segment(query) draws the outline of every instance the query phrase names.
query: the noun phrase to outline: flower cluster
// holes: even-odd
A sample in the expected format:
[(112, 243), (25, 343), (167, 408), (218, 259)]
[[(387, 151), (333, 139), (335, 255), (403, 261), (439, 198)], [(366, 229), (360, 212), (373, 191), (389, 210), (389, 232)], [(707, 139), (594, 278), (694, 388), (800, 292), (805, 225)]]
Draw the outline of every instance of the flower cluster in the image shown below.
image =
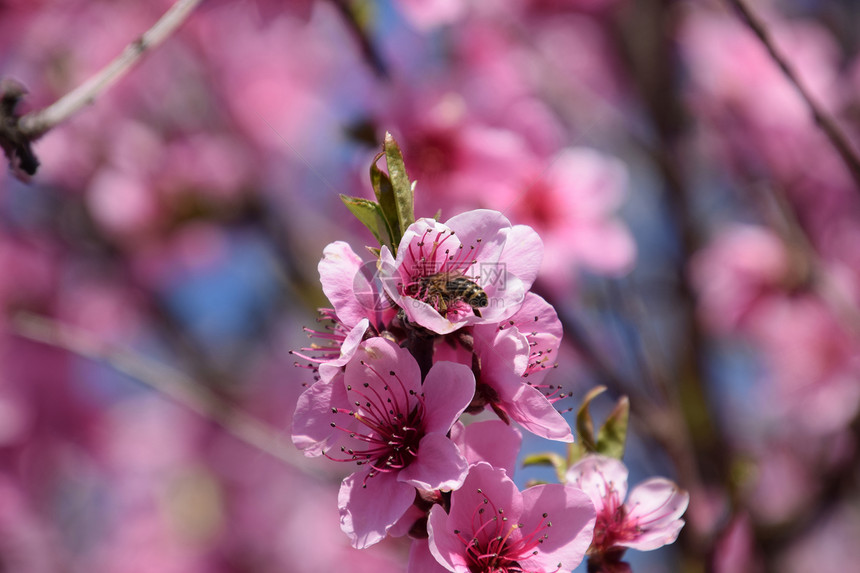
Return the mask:
[[(541, 437), (573, 443), (571, 428), (553, 404), (565, 396), (557, 386), (543, 383), (561, 344), (562, 326), (552, 306), (530, 290), (542, 262), (542, 241), (531, 227), (511, 224), (501, 212), (472, 210), (443, 222), (427, 217), (405, 225), (393, 215), (385, 219), (382, 185), (377, 188), (380, 204), (344, 198), (350, 209), (379, 209), (385, 228), (369, 226), (382, 243), (375, 263), (367, 264), (343, 241), (326, 246), (319, 268), (323, 288), (333, 307), (321, 310), (322, 330), (307, 330), (314, 343), (296, 353), (317, 376), (300, 397), (293, 420), (292, 440), (306, 455), (355, 464), (356, 470), (343, 480), (338, 498), (341, 527), (357, 548), (366, 548), (388, 536), (411, 535), (410, 571), (499, 572), (570, 572), (588, 554), (599, 564), (603, 553), (620, 556), (617, 546), (651, 548), (657, 538), (669, 543), (677, 536), (687, 499), (680, 494), (664, 510), (657, 500), (653, 513), (643, 516), (635, 510), (605, 517), (607, 504), (595, 497), (585, 472), (571, 467), (568, 484), (543, 484), (520, 491), (511, 479), (522, 436), (511, 422)], [(500, 418), (462, 424), (460, 416), (490, 410)], [(622, 523), (623, 536), (607, 540), (607, 520)]]

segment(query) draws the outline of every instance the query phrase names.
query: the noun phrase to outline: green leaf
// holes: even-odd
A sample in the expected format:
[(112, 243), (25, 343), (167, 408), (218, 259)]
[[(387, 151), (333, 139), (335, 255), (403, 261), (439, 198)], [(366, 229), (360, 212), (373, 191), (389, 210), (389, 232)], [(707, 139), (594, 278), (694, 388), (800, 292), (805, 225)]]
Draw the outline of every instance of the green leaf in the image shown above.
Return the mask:
[(402, 237), (403, 231), (400, 225), (396, 199), (390, 178), (378, 168), (377, 163), (380, 158), (384, 156), (384, 152), (380, 152), (374, 159), (370, 168), (370, 173), (371, 183), (385, 219), (392, 248), (395, 253)]
[(630, 406), (628, 396), (622, 396), (617, 403), (598, 433), (596, 445), (598, 453), (619, 459), (622, 459), (624, 453), (629, 417)]
[(401, 233), (415, 221), (414, 210), (414, 190), (407, 174), (401, 150), (391, 134), (387, 132), (385, 136), (383, 147), (388, 169), (388, 176), (392, 185), (395, 198), (396, 208)]
[(555, 453), (549, 452), (545, 452), (530, 455), (525, 457), (522, 463), (523, 467), (538, 466), (548, 466), (553, 467), (560, 482), (564, 482), (567, 468), (567, 464), (564, 458)]
[(388, 244), (384, 241), (390, 237), (390, 233), (385, 220), (381, 206), (377, 203), (366, 199), (348, 196), (341, 194), (340, 197), (346, 206), (374, 235), (381, 245)]
[(597, 446), (594, 434), (594, 425), (589, 410), (590, 403), (596, 397), (606, 391), (606, 386), (597, 386), (587, 393), (583, 400), (576, 417), (576, 427), (581, 443), (588, 452), (597, 452)]

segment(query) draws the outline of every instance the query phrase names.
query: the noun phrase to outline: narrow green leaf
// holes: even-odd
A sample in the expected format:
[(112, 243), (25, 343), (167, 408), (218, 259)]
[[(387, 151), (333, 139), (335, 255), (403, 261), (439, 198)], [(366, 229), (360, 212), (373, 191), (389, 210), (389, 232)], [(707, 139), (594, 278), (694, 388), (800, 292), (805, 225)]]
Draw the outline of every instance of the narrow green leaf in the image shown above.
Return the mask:
[(522, 463), (523, 467), (538, 466), (549, 466), (555, 469), (559, 482), (563, 483), (564, 481), (567, 468), (567, 464), (564, 458), (556, 453), (547, 452), (528, 455), (525, 457)]
[(593, 421), (589, 411), (590, 402), (596, 397), (606, 391), (606, 386), (597, 386), (587, 393), (583, 400), (576, 417), (576, 426), (579, 437), (582, 444), (588, 452), (593, 452), (597, 451), (597, 447), (595, 438)]
[(370, 168), (370, 173), (371, 183), (385, 219), (387, 228), (389, 232), (390, 243), (395, 254), (398, 246), (402, 237), (402, 231), (400, 225), (395, 194), (390, 178), (378, 168), (377, 163), (384, 154), (384, 152), (380, 152), (374, 159)]
[(386, 159), (389, 177), (394, 193), (399, 224), (401, 233), (415, 221), (414, 210), (414, 190), (407, 174), (401, 150), (391, 134), (386, 132), (383, 147)]
[(340, 198), (353, 215), (370, 230), (381, 245), (385, 243), (387, 231), (387, 227), (381, 207), (378, 203), (362, 198), (352, 197), (341, 194)]
[(608, 417), (598, 433), (596, 446), (598, 453), (619, 459), (623, 457), (628, 426), (630, 405), (627, 396), (622, 396), (618, 401), (615, 407)]

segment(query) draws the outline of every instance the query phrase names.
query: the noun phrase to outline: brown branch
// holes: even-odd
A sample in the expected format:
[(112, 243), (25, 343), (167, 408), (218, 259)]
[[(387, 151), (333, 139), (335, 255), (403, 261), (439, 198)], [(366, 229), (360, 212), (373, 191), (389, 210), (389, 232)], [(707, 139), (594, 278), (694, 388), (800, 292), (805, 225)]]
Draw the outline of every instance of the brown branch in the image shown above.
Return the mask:
[(127, 46), (119, 56), (82, 84), (46, 108), (32, 112), (20, 117), (15, 114), (15, 107), (26, 91), (18, 84), (6, 79), (0, 87), (0, 97), (2, 101), (0, 108), (0, 145), (9, 159), (13, 171), (34, 175), (39, 163), (30, 149), (30, 143), (93, 102), (102, 92), (113, 85), (135, 66), (147, 52), (163, 43), (187, 18), (202, 0), (179, 0), (148, 30)]
[(737, 11), (741, 18), (745, 22), (766, 48), (769, 54), (798, 92), (807, 105), (816, 123), (834, 146), (853, 177), (860, 191), (860, 158), (845, 134), (831, 115), (817, 101), (791, 65), (775, 44), (763, 20), (751, 9), (746, 0), (727, 0)]
[(143, 357), (127, 349), (102, 341), (86, 331), (56, 322), (48, 318), (21, 312), (12, 318), (12, 331), (19, 336), (62, 349), (95, 361), (106, 363), (118, 371), (143, 383), (207, 419), (214, 421), (237, 439), (305, 473), (312, 472), (304, 457), (284, 437), (284, 432), (237, 408), (182, 373), (161, 363)]

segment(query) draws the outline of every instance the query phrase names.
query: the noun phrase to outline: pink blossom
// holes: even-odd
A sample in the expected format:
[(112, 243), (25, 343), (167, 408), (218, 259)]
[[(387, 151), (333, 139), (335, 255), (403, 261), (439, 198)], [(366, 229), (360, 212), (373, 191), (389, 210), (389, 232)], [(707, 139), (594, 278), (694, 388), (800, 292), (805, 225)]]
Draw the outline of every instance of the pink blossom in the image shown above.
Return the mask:
[[(511, 316), (520, 306), (538, 271), (542, 255), (542, 242), (532, 228), (522, 225), (513, 226), (499, 211), (475, 210), (455, 216), (443, 224), (428, 218), (418, 220), (407, 229), (401, 241), (395, 258), (387, 247), (383, 246), (381, 256), (383, 284), (387, 293), (404, 312), (410, 321), (439, 334), (447, 334), (467, 325), (497, 323)], [(484, 293), (467, 301), (465, 296), (448, 297), (433, 285), (438, 281), (464, 280), (478, 286)]]
[(418, 364), (408, 351), (385, 339), (373, 338), (362, 343), (342, 374), (338, 373), (331, 381), (323, 380), (307, 389), (299, 399), (293, 423), (293, 442), (309, 456), (323, 455), (336, 461), (354, 462), (363, 467), (344, 480), (339, 495), (342, 528), (351, 538), (354, 546), (360, 548), (377, 543), (413, 503), (416, 487), (423, 490), (454, 489), (463, 482), (468, 465), (456, 446), (446, 435), (474, 395), (474, 377), (468, 367), (447, 362), (434, 364), (422, 384)]
[(562, 334), (561, 324), (552, 306), (539, 296), (529, 292), (520, 309), (502, 325), (480, 325), (473, 328), (474, 351), (480, 362), (481, 374), (475, 397), (489, 405), (503, 417), (511, 418), (536, 435), (550, 439), (572, 442), (573, 438), (569, 425), (554, 407), (553, 402), (565, 396), (558, 387), (542, 384), (546, 373), (554, 367), (554, 357), (558, 350)]
[(515, 220), (532, 226), (540, 231), (546, 247), (542, 274), (558, 283), (574, 270), (582, 268), (602, 274), (619, 275), (630, 270), (635, 258), (635, 244), (629, 231), (616, 215), (627, 191), (628, 177), (625, 165), (618, 160), (588, 148), (570, 148), (564, 150), (553, 159), (543, 173), (528, 172), (517, 185), (509, 186), (506, 194), (499, 197), (501, 204), (510, 205), (511, 216)]
[[(557, 484), (539, 485), (520, 492), (503, 470), (482, 462), (472, 466), (462, 488), (452, 493), (450, 514), (439, 505), (431, 510), (428, 524), (430, 552), (434, 558), (448, 570), (457, 573), (492, 573), (526, 571), (535, 573), (569, 571), (580, 563), (591, 541), (595, 520), (595, 510), (587, 495), (576, 488)], [(411, 565), (409, 570), (419, 570)]]
[(442, 25), (452, 23), (461, 17), (465, 11), (466, 4), (460, 0), (399, 0), (397, 3), (404, 14), (413, 25), (422, 30), (427, 30)]
[(318, 365), (320, 376), (329, 380), (350, 360), (369, 328), (373, 333), (382, 331), (385, 325), (394, 315), (391, 303), (363, 272), (368, 267), (346, 242), (336, 241), (327, 246), (318, 267), (323, 290), (334, 308), (320, 310), (320, 321), (329, 321), (328, 326), (322, 330), (304, 329), (315, 342), (311, 346), (291, 353)]
[(488, 463), (494, 467), (503, 469), (512, 476), (516, 468), (517, 457), (522, 443), (522, 435), (517, 429), (499, 420), (485, 420), (465, 425), (459, 422), (455, 423), (451, 430), (451, 439), (459, 448), (470, 465), (483, 461)]
[(597, 559), (628, 547), (642, 551), (652, 550), (674, 542), (684, 524), (681, 518), (689, 503), (689, 495), (672, 482), (663, 478), (652, 478), (640, 484), (632, 490), (628, 502), (623, 504), (627, 491), (628, 470), (620, 460), (600, 455), (588, 455), (569, 469), (566, 476), (567, 483), (577, 486), (589, 495), (597, 511), (597, 519), (592, 547), (588, 553)]
[(708, 246), (696, 254), (691, 263), (690, 272), (691, 280), (699, 294), (699, 312), (707, 325), (720, 332), (729, 332), (738, 327), (762, 297), (789, 285), (791, 262), (786, 245), (772, 232), (765, 228), (749, 225), (733, 224), (722, 229)]

